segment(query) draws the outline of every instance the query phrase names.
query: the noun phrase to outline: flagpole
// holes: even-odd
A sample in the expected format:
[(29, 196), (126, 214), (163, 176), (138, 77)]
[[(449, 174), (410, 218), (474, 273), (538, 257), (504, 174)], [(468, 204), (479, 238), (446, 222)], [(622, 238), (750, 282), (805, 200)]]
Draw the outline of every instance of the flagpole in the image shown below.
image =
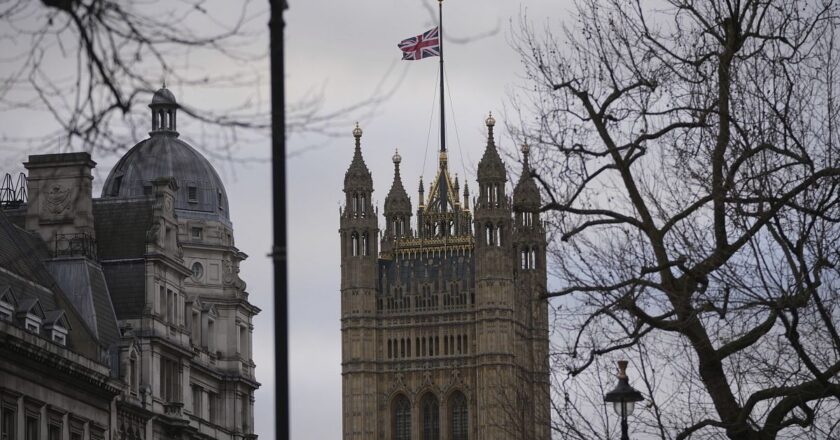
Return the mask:
[(444, 102), (445, 104), (444, 95), (444, 77), (443, 54), (443, 38), (442, 15), (442, 4), (443, 0), (438, 0), (439, 6), (439, 46), (440, 55), (439, 59), (440, 73), (440, 119), (441, 153), (446, 152), (445, 139), (445, 121)]

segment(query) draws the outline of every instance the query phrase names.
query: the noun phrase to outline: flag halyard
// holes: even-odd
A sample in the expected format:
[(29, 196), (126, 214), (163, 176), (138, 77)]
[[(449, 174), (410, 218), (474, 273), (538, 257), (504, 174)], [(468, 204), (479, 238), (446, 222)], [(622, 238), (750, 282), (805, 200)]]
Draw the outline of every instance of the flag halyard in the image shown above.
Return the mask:
[(434, 56), (440, 56), (440, 47), (439, 28), (436, 27), (420, 35), (402, 40), (397, 46), (403, 51), (403, 60), (417, 60)]

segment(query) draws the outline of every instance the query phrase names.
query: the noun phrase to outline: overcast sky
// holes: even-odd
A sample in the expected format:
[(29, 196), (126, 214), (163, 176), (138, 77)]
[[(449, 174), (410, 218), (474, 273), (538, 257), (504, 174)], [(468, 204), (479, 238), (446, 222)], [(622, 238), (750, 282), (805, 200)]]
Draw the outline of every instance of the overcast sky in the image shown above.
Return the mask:
[[(396, 92), (370, 117), (358, 116), (363, 131), (362, 153), (373, 174), (375, 191), (373, 198), (380, 210), (392, 182), (394, 148), (400, 148), (402, 179), (416, 210), (418, 178), (422, 175), (427, 186), (436, 171), (438, 141), (437, 114), (431, 119), (436, 91), (437, 57), (416, 61), (398, 61), (401, 55), (396, 46), (401, 39), (419, 34), (435, 25), (424, 4), (418, 0), (332, 2), (322, 1), (291, 2), (287, 17), (287, 88), (291, 97), (314, 85), (326, 84), (324, 91), (328, 106), (340, 107), (368, 97), (397, 59), (396, 64), (383, 89), (405, 75)], [(291, 325), (290, 332), (292, 391), (292, 438), (338, 438), (341, 433), (341, 375), (338, 231), (338, 210), (344, 173), (351, 160), (353, 147), (352, 126), (346, 125), (343, 138), (329, 139), (291, 137), (291, 150), (312, 146), (311, 151), (289, 160)], [(444, 33), (460, 39), (499, 29), (493, 36), (461, 44), (444, 43), (445, 64), (448, 78), (447, 133), (451, 171), (458, 173), (475, 191), (475, 168), (486, 144), (485, 118), (490, 110), (497, 116), (497, 142), (505, 149), (515, 148), (504, 129), (502, 115), (508, 95), (524, 85), (519, 58), (508, 42), (522, 11), (539, 23), (556, 23), (569, 13), (569, 2), (449, 1), (444, 2)], [(518, 177), (518, 165), (508, 169), (508, 173)]]
[[(437, 57), (418, 61), (400, 61), (399, 40), (422, 33), (436, 25), (429, 8), (437, 9), (437, 2), (416, 0), (292, 1), (286, 15), (286, 86), (289, 103), (299, 102), (314, 92), (323, 94), (325, 112), (343, 108), (393, 90), (381, 105), (348, 111), (327, 127), (341, 136), (291, 135), (288, 149), (295, 154), (288, 160), (289, 246), (291, 397), (292, 439), (338, 439), (341, 435), (341, 372), (338, 219), (344, 173), (351, 160), (353, 148), (352, 123), (357, 120), (364, 131), (361, 150), (374, 178), (374, 201), (380, 210), (393, 178), (392, 154), (399, 147), (402, 179), (416, 209), (418, 180), (422, 175), (427, 186), (433, 177), (437, 159), (438, 123), (436, 96)], [(490, 110), (497, 118), (497, 144), (511, 152), (515, 147), (504, 129), (504, 108), (509, 95), (525, 85), (518, 56), (508, 43), (523, 12), (539, 25), (557, 25), (570, 13), (570, 1), (446, 1), (444, 5), (444, 33), (457, 40), (444, 42), (448, 86), (447, 109), (450, 170), (476, 189), (474, 170), (484, 148), (486, 132), (484, 120)], [(242, 264), (240, 276), (247, 282), (251, 301), (264, 311), (255, 319), (254, 352), (257, 378), (263, 385), (256, 395), (256, 431), (263, 439), (274, 439), (271, 265), (267, 255), (271, 238), (270, 146), (267, 140), (239, 146), (243, 155), (267, 160), (235, 165), (211, 158), (226, 184), (237, 246), (251, 257)], [(168, 83), (179, 101), (193, 106), (239, 104), (242, 98), (226, 91)], [(28, 116), (4, 113), (0, 119), (0, 136), (17, 136), (51, 122), (41, 114), (37, 124)], [(27, 155), (44, 151), (11, 151), (1, 148), (3, 172), (22, 171), (20, 163)], [(99, 157), (95, 193), (98, 197), (104, 177), (119, 157)], [(192, 131), (184, 115), (178, 119), (183, 139), (201, 148), (199, 134)], [(268, 61), (255, 63), (254, 69), (263, 69), (267, 79)], [(207, 6), (223, 8), (230, 3), (214, 0)], [(507, 169), (512, 178), (519, 175), (519, 165)], [(259, 89), (266, 101), (268, 90), (263, 83)]]

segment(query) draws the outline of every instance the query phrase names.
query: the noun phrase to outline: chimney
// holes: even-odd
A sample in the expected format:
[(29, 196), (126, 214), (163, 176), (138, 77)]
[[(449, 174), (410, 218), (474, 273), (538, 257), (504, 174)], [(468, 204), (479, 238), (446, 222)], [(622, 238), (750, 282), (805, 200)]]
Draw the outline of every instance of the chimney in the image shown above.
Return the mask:
[(92, 208), (92, 170), (96, 165), (87, 152), (38, 155), (32, 155), (24, 165), (29, 172), (28, 179), (28, 203), (25, 224), (26, 230), (38, 233), (51, 249), (55, 249), (57, 237), (66, 238), (75, 237), (84, 241), (91, 241), (95, 238)]

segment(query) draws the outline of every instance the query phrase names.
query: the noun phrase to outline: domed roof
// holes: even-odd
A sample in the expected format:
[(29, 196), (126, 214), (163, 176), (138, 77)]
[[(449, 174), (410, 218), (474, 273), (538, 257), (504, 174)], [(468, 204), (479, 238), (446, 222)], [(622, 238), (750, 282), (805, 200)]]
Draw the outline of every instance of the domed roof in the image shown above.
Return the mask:
[(160, 105), (164, 104), (177, 105), (177, 102), (172, 92), (164, 86), (154, 93), (152, 100), (150, 105)]
[[(174, 177), (178, 185), (178, 189), (175, 195), (175, 207), (180, 217), (209, 220), (220, 220), (229, 224), (229, 210), (227, 194), (221, 179), (209, 161), (200, 153), (187, 143), (179, 139), (174, 127), (174, 117), (164, 125), (169, 130), (152, 130), (149, 138), (138, 143), (121, 158), (109, 173), (102, 190), (101, 198), (131, 198), (151, 195), (153, 181), (160, 177)], [(174, 96), (164, 87), (156, 93), (152, 103), (166, 99), (175, 104)]]

